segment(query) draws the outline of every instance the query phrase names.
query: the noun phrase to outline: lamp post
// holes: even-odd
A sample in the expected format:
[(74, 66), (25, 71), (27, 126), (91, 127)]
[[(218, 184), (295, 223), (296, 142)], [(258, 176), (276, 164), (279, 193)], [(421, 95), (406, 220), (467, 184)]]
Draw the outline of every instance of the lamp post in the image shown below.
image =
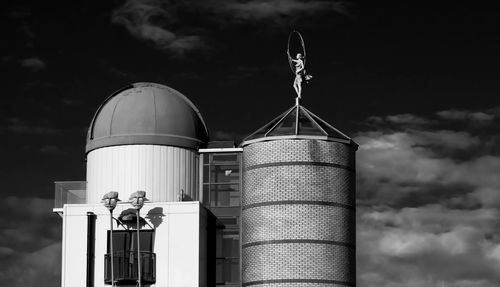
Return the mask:
[(141, 287), (141, 281), (142, 277), (140, 250), (140, 210), (143, 206), (144, 202), (148, 200), (145, 196), (146, 196), (146, 192), (144, 191), (138, 191), (136, 192), (131, 194), (129, 201), (132, 205), (135, 210), (136, 208), (137, 230), (137, 249), (138, 271), (138, 286)]
[(118, 199), (118, 192), (112, 191), (104, 195), (101, 202), (105, 204), (103, 205), (109, 210), (110, 214), (110, 252), (111, 282), (111, 286), (114, 286), (114, 257), (113, 252), (114, 254), (113, 245), (113, 211), (116, 207), (117, 203), (121, 199)]

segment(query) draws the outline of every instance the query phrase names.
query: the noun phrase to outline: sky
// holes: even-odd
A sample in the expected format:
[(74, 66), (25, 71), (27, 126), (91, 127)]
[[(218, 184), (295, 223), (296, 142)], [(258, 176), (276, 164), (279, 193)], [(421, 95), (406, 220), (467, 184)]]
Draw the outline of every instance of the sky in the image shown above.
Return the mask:
[(303, 90), (303, 105), (360, 143), (357, 155), (357, 283), (359, 287), (418, 287), (425, 286), (468, 287), (495, 287), (500, 281), (500, 103), (500, 10), (484, 3), (459, 1), (453, 4), (434, 1), (392, 1), (250, 0), (116, 0), (112, 1), (14, 1), (4, 3), (1, 11), (0, 80), (3, 87), (0, 108), (2, 202), (0, 226), (0, 282), (6, 286), (60, 286), (61, 219), (52, 212), (55, 180), (85, 180), (85, 134), (94, 113), (102, 101), (114, 91), (135, 82), (155, 82), (168, 85), (190, 98), (203, 114), (213, 140), (240, 140), (294, 104), (293, 76), (285, 56), (289, 32), (297, 28), (304, 36), (307, 55), (306, 70), (315, 77)]

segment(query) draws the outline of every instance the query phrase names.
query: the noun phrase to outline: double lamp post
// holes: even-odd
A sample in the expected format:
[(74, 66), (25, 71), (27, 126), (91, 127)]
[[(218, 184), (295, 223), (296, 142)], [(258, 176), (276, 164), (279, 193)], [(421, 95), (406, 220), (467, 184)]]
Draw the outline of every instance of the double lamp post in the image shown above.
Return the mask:
[[(133, 207), (136, 211), (136, 215), (137, 243), (137, 252), (138, 286), (141, 287), (141, 279), (142, 271), (141, 267), (140, 246), (140, 210), (143, 206), (145, 201), (147, 201), (146, 195), (146, 191), (138, 191), (131, 194), (129, 201)], [(102, 202), (106, 208), (110, 211), (110, 245), (111, 279), (111, 285), (115, 287), (114, 276), (114, 269), (113, 228), (113, 211), (119, 201), (121, 201), (118, 197), (118, 192), (112, 191), (104, 195), (102, 199)]]

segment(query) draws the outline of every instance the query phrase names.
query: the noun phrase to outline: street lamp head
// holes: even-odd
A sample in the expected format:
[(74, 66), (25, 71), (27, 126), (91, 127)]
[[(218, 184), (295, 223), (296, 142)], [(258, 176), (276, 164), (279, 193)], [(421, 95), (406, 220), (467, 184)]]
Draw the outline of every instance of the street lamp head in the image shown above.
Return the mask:
[(142, 207), (145, 201), (149, 201), (146, 197), (146, 192), (144, 191), (138, 191), (133, 193), (132, 193), (129, 199), (129, 201), (132, 205), (134, 209), (140, 210)]
[(118, 192), (114, 191), (111, 191), (104, 195), (101, 202), (102, 202), (107, 209), (111, 211), (114, 210), (118, 202), (121, 201), (118, 197)]

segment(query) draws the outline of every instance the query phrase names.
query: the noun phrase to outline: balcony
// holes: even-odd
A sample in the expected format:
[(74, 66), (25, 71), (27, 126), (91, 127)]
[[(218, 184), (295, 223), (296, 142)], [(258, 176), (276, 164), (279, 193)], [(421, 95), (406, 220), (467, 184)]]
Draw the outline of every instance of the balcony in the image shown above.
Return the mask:
[[(138, 270), (137, 251), (130, 251), (126, 252), (120, 251), (113, 253), (113, 258), (114, 280), (116, 285), (125, 285), (138, 283)], [(156, 281), (156, 262), (155, 253), (140, 251), (141, 263), (141, 282), (144, 284), (154, 284)], [(105, 255), (105, 279), (104, 277), (105, 284), (111, 285), (111, 257), (109, 253)]]
[(58, 213), (62, 211), (64, 204), (82, 204), (86, 203), (86, 181), (55, 181), (55, 188), (54, 207), (53, 211)]

